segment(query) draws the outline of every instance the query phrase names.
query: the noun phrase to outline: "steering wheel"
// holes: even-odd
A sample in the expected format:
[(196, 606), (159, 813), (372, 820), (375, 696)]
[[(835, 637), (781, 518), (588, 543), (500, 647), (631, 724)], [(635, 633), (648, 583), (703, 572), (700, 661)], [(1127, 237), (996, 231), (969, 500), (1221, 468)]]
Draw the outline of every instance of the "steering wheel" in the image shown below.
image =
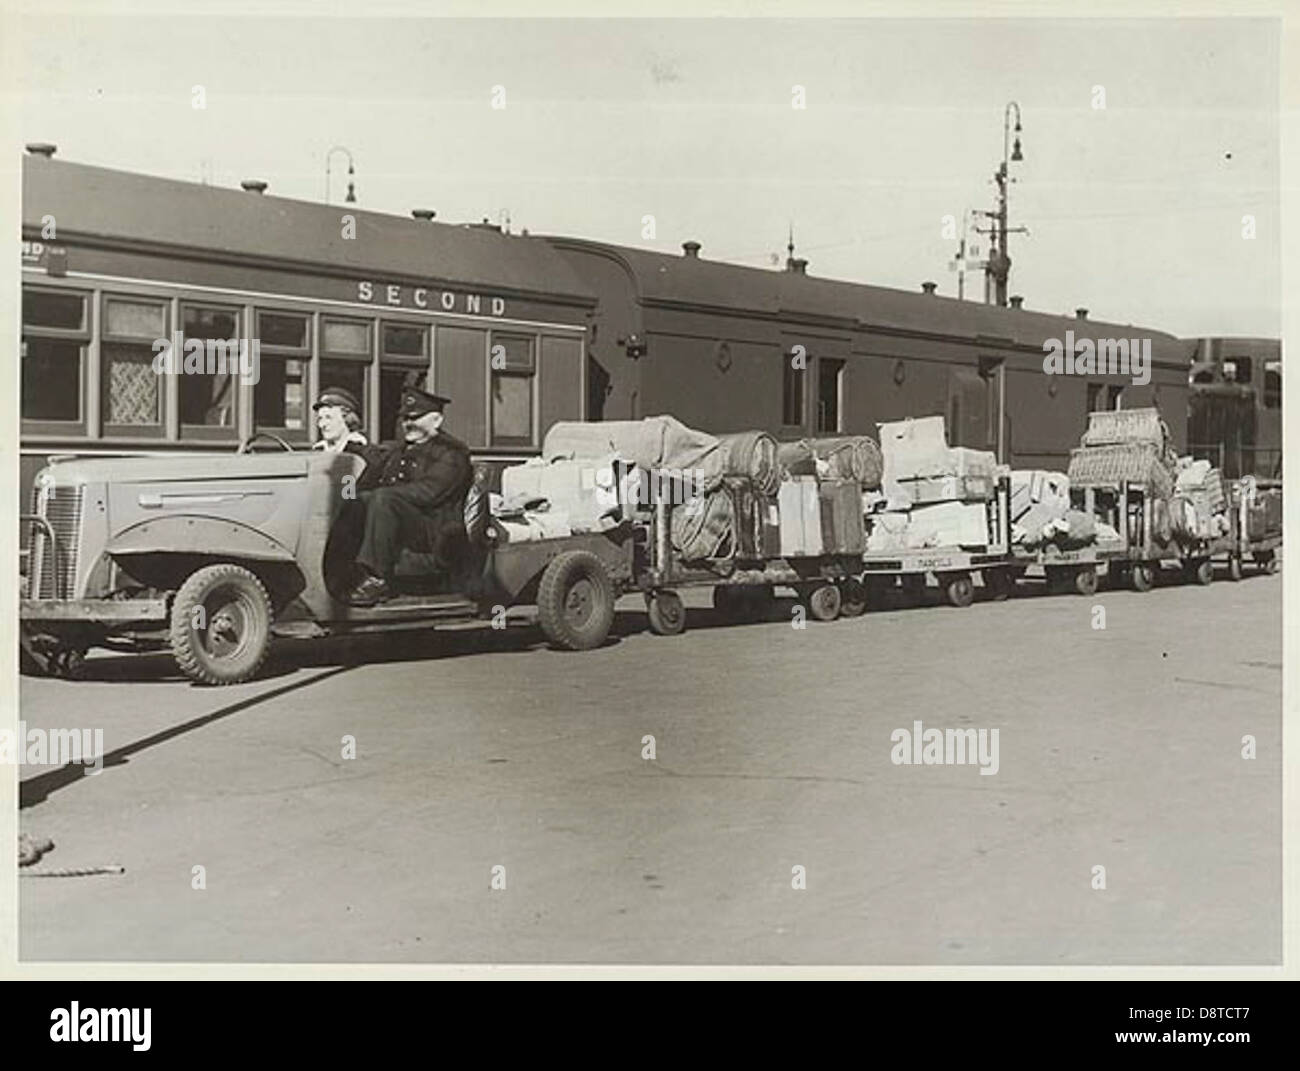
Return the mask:
[(294, 447), (281, 437), (272, 433), (264, 431), (257, 431), (242, 441), (237, 450), (238, 454), (248, 453), (252, 444), (259, 439), (267, 439), (278, 443), (286, 452), (293, 452)]

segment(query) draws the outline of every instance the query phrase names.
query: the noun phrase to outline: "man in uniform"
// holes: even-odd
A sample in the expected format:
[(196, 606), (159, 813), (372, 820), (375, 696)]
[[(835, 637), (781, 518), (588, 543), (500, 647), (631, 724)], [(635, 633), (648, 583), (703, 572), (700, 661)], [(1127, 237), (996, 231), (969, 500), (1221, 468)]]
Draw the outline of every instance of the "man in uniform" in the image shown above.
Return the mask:
[(358, 501), (364, 508), (364, 534), (356, 562), (366, 575), (346, 598), (352, 606), (370, 606), (392, 597), (389, 583), (402, 548), (433, 553), (442, 569), (454, 572), (466, 552), (465, 501), (474, 478), (468, 446), (441, 430), (448, 399), (413, 387), (403, 389), (400, 411), (404, 441), (372, 448), (358, 485)]

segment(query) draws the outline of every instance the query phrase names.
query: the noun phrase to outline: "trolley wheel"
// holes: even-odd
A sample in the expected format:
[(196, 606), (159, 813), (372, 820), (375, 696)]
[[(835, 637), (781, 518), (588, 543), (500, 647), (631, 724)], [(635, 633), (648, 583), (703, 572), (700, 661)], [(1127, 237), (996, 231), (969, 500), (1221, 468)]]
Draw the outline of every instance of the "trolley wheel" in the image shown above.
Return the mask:
[(663, 590), (646, 594), (646, 601), (650, 627), (655, 634), (667, 636), (680, 634), (684, 631), (686, 623), (686, 612), (680, 596), (675, 591)]
[(833, 621), (839, 616), (842, 608), (842, 597), (840, 589), (835, 583), (828, 582), (802, 588), (800, 592), (801, 600), (804, 604), (810, 617), (819, 621)]
[(1243, 564), (1239, 555), (1233, 555), (1229, 558), (1228, 569), (1228, 576), (1233, 581), (1240, 581), (1243, 576)]
[(198, 683), (216, 685), (242, 683), (254, 676), (268, 652), (273, 611), (268, 594), (258, 577), (246, 568), (229, 562), (199, 568), (184, 581), (173, 600), (169, 625), (170, 646), (177, 665), (186, 676)]
[(1211, 559), (1205, 558), (1196, 562), (1193, 571), (1194, 579), (1201, 585), (1208, 585), (1212, 583), (1214, 579), (1214, 567)]
[(944, 592), (949, 603), (955, 607), (961, 608), (970, 606), (974, 598), (974, 587), (972, 578), (968, 572), (947, 573), (942, 579), (944, 586)]
[(1155, 583), (1155, 573), (1154, 568), (1151, 564), (1142, 562), (1134, 562), (1129, 571), (1129, 581), (1134, 591), (1141, 592), (1151, 591)]
[(1095, 594), (1098, 588), (1098, 577), (1096, 569), (1091, 566), (1082, 566), (1075, 570), (1073, 578), (1074, 589), (1079, 594), (1085, 596), (1091, 596)]
[(1253, 555), (1257, 571), (1266, 574), (1276, 572), (1277, 568), (1277, 559), (1275, 553), (1271, 550), (1257, 552)]
[(982, 576), (985, 587), (990, 591), (992, 599), (996, 601), (1002, 601), (1007, 599), (1014, 593), (1016, 586), (1016, 580), (1013, 572), (1009, 569), (990, 569), (983, 571)]
[(615, 593), (608, 573), (600, 558), (588, 551), (575, 550), (562, 553), (547, 565), (539, 586), (537, 602), (540, 623), (544, 634), (554, 647), (564, 650), (587, 650), (600, 646), (606, 639), (614, 619)]
[(856, 617), (861, 615), (866, 611), (869, 600), (866, 585), (859, 579), (852, 576), (843, 580), (840, 584), (841, 605), (840, 614), (845, 617)]

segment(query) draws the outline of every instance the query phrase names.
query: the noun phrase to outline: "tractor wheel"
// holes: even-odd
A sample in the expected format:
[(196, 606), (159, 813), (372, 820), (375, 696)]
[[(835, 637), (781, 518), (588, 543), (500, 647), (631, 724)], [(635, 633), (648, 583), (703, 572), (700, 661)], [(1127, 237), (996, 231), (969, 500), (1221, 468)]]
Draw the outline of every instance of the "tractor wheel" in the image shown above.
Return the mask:
[(179, 669), (194, 682), (211, 685), (227, 685), (248, 681), (260, 667), (269, 649), (272, 614), (271, 602), (264, 586), (256, 575), (244, 567), (229, 562), (199, 568), (186, 579), (173, 600), (169, 630), (171, 650)]
[(541, 627), (550, 644), (560, 650), (587, 650), (600, 646), (606, 640), (614, 618), (615, 593), (607, 570), (598, 557), (588, 551), (575, 550), (562, 553), (548, 564), (540, 580), (537, 602)]
[(866, 586), (859, 578), (849, 577), (840, 582), (841, 606), (840, 612), (842, 617), (856, 617), (861, 615), (866, 611), (869, 599)]
[(1211, 559), (1205, 558), (1196, 563), (1193, 573), (1195, 579), (1199, 584), (1204, 586), (1212, 583), (1214, 579), (1214, 567)]
[(684, 631), (686, 624), (686, 611), (680, 596), (676, 592), (665, 590), (646, 595), (647, 609), (651, 631), (662, 636), (677, 635)]

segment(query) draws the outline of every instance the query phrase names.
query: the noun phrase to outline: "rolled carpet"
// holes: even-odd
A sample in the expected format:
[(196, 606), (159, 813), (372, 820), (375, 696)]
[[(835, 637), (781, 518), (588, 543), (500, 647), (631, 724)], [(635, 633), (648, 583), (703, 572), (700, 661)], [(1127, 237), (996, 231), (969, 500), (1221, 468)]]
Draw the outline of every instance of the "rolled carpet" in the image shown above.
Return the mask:
[[(779, 444), (776, 458), (781, 466), (792, 475), (817, 475), (837, 479), (849, 479), (858, 481), (864, 490), (877, 490), (881, 485), (883, 463), (880, 449), (874, 440), (866, 436), (809, 439)], [(826, 463), (827, 471), (818, 474), (817, 465), (818, 460)]]
[(778, 492), (782, 473), (778, 462), (778, 445), (770, 434), (758, 430), (718, 435), (719, 449), (723, 456), (722, 471), (725, 475), (748, 476), (762, 494), (770, 497)]

